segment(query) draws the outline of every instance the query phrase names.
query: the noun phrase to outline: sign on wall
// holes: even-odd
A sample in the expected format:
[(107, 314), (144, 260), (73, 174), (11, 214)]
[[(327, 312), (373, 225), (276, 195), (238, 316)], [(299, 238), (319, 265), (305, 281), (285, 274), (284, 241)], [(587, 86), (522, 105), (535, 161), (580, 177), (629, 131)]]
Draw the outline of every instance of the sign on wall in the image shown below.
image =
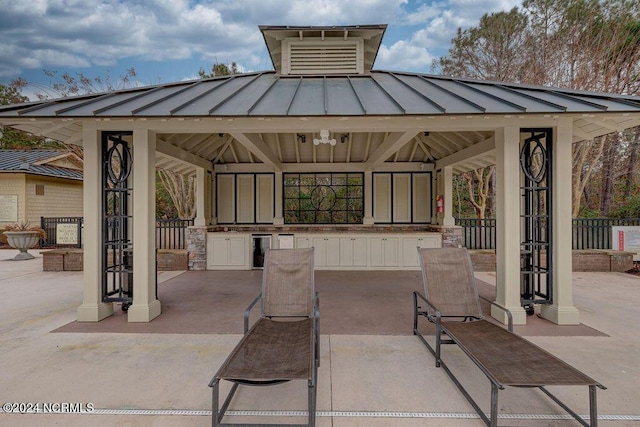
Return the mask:
[(59, 244), (74, 244), (74, 245), (78, 243), (78, 224), (71, 224), (57, 223), (56, 226), (56, 243)]
[(612, 226), (613, 248), (622, 251), (634, 252), (635, 254), (633, 258), (636, 261), (640, 260), (640, 226)]
[(18, 222), (18, 195), (0, 195), (0, 222)]

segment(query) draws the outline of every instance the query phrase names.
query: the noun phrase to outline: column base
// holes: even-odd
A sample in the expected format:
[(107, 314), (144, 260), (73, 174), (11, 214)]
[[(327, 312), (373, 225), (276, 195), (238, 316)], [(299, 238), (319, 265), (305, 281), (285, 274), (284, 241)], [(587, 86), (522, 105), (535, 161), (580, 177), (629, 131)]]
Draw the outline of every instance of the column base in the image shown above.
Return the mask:
[[(515, 306), (513, 307), (507, 307), (511, 313), (513, 318), (513, 325), (526, 325), (527, 321), (527, 316), (526, 312), (522, 306)], [(500, 322), (506, 325), (508, 324), (508, 318), (506, 313), (501, 309), (491, 304), (491, 316)]]
[(274, 225), (284, 225), (284, 217), (274, 217), (273, 222)]
[(577, 308), (572, 306), (564, 307), (559, 307), (555, 305), (542, 305), (540, 308), (540, 313), (542, 317), (550, 321), (559, 325), (576, 325), (580, 324), (580, 314)]
[(155, 300), (147, 305), (141, 304), (133, 304), (129, 307), (128, 312), (128, 322), (134, 323), (135, 322), (149, 322), (161, 314), (161, 304), (159, 300)]
[(113, 315), (113, 303), (103, 303), (101, 302), (94, 305), (84, 304), (78, 307), (77, 314), (77, 322), (97, 322), (109, 316)]
[(363, 220), (363, 225), (373, 225), (374, 223), (374, 218), (372, 217), (364, 217)]

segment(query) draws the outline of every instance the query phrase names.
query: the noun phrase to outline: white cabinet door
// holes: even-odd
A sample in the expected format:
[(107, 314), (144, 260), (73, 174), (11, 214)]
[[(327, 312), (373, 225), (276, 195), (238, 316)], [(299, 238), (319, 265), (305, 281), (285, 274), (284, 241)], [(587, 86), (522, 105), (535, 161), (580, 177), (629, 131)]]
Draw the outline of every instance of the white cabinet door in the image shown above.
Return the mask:
[(395, 237), (372, 237), (370, 240), (370, 263), (372, 267), (395, 267), (399, 265), (398, 260), (399, 238)]
[(228, 265), (238, 267), (245, 266), (247, 259), (246, 253), (247, 253), (246, 241), (247, 239), (243, 237), (233, 237), (227, 239), (228, 245)]
[(329, 267), (336, 267), (340, 265), (340, 257), (341, 259), (340, 250), (340, 239), (337, 237), (330, 237), (325, 240), (326, 244), (325, 249), (326, 249), (326, 253), (325, 257), (326, 261), (326, 265)]
[(207, 268), (212, 269), (225, 268), (240, 269), (249, 268), (247, 261), (248, 259), (248, 238), (245, 236), (221, 237), (208, 237), (207, 258)]
[(421, 236), (403, 237), (402, 242), (402, 258), (403, 262), (402, 265), (406, 267), (420, 267), (418, 255), (417, 247), (424, 248), (436, 248), (441, 247), (441, 241), (438, 234), (433, 236)]
[(348, 238), (340, 238), (340, 266), (347, 267), (345, 266), (354, 267), (367, 267), (367, 237), (350, 237)]
[(315, 267), (335, 267), (340, 265), (340, 245), (339, 238), (335, 237), (314, 237), (312, 240), (312, 246), (314, 247), (315, 259)]
[(314, 254), (315, 258), (314, 261), (315, 267), (323, 267), (327, 265), (326, 252), (326, 239), (321, 237), (315, 237), (311, 239), (311, 245), (314, 249)]
[(300, 237), (296, 236), (295, 241), (296, 242), (295, 247), (298, 248), (308, 248), (312, 247), (311, 240), (310, 238), (306, 237)]
[(227, 265), (228, 255), (228, 244), (226, 238), (211, 238), (209, 242), (208, 254), (210, 262), (209, 261), (210, 266), (223, 266)]

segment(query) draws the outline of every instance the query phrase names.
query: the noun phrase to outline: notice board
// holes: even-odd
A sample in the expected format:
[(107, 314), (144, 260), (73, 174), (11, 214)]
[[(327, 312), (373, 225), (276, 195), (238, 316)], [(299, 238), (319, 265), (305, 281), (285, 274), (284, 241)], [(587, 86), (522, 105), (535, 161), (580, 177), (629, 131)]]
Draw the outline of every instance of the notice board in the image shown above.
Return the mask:
[(612, 233), (613, 241), (612, 243), (613, 249), (630, 252), (634, 252), (634, 261), (640, 261), (640, 226), (612, 226)]

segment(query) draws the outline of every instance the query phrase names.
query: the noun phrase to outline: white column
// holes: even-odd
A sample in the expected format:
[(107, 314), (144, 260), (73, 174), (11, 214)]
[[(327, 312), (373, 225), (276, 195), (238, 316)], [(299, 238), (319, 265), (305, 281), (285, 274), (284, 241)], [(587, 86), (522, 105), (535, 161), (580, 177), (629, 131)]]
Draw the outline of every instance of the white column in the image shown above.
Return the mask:
[(161, 314), (161, 305), (155, 294), (156, 283), (155, 240), (155, 163), (156, 133), (147, 129), (134, 129), (133, 136), (133, 243), (133, 302), (128, 311), (128, 322), (148, 322)]
[(274, 176), (274, 189), (275, 213), (273, 223), (275, 225), (280, 225), (284, 224), (283, 209), (283, 190), (282, 192), (283, 184), (283, 171), (275, 171)]
[(194, 226), (206, 226), (207, 224), (205, 212), (205, 206), (206, 198), (205, 191), (207, 186), (205, 182), (206, 174), (205, 169), (200, 167), (196, 167), (196, 216), (194, 222)]
[(217, 224), (217, 198), (216, 194), (217, 184), (217, 178), (215, 170), (212, 173), (212, 178), (210, 184), (210, 192), (209, 196), (211, 201), (210, 223), (213, 225)]
[(102, 303), (102, 235), (101, 231), (102, 205), (102, 163), (101, 138), (94, 121), (84, 121), (83, 127), (84, 174), (83, 185), (83, 213), (84, 217), (83, 240), (83, 301), (77, 311), (77, 321), (82, 322), (96, 322), (113, 314), (113, 303)]
[(553, 301), (552, 305), (541, 305), (541, 316), (557, 324), (580, 324), (579, 313), (573, 302), (572, 285), (572, 149), (573, 123), (571, 118), (559, 120), (558, 126), (554, 129), (552, 147), (552, 208), (551, 212), (552, 228), (552, 237)]
[[(526, 313), (520, 303), (520, 177), (519, 155), (520, 139), (520, 131), (518, 127), (506, 127), (495, 130), (496, 154), (496, 194), (497, 198), (496, 209), (496, 222), (497, 226), (496, 241), (496, 262), (497, 266), (496, 295), (496, 302), (506, 307), (512, 312), (514, 324), (526, 324)], [(506, 324), (507, 318), (503, 311), (492, 305), (491, 316)]]
[(453, 187), (452, 183), (453, 177), (453, 166), (445, 166), (442, 170), (443, 187), (441, 196), (444, 198), (444, 207), (442, 221), (442, 225), (447, 226), (455, 226), (455, 220), (453, 216), (453, 208), (452, 204), (453, 198)]
[(373, 211), (373, 176), (371, 170), (364, 171), (364, 212), (363, 225), (370, 225), (374, 224)]

